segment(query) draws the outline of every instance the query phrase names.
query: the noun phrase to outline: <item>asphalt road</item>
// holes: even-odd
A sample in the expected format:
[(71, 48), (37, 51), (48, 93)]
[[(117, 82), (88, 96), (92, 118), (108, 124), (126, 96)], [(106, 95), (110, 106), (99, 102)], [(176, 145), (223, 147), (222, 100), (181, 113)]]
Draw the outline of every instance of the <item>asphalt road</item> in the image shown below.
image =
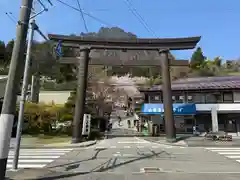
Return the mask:
[(91, 147), (78, 149), (68, 153), (60, 159), (48, 165), (49, 170), (61, 172), (65, 174), (49, 178), (50, 179), (89, 179), (93, 180), (98, 179), (133, 179), (155, 179), (168, 179), (175, 180), (195, 178), (202, 179), (203, 177), (206, 179), (217, 179), (234, 180), (240, 178), (240, 164), (237, 162), (220, 155), (218, 153), (210, 151), (205, 148), (181, 147), (172, 146), (157, 144), (134, 137), (125, 137), (123, 138), (116, 138), (103, 140)]

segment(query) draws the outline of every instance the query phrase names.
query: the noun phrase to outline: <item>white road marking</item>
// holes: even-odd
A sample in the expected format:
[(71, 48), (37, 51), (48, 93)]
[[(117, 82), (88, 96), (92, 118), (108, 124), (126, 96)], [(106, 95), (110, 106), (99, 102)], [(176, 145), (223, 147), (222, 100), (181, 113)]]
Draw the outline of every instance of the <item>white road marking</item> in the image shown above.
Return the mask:
[[(60, 157), (61, 156), (51, 156), (53, 155), (49, 156), (43, 156), (45, 155), (41, 156), (32, 156), (26, 155), (23, 155), (19, 156), (19, 159), (50, 159), (48, 158), (56, 159)], [(14, 156), (13, 155), (9, 155), (8, 158), (14, 158)]]
[(124, 154), (121, 156), (126, 157), (133, 156), (133, 154)]
[(114, 154), (112, 155), (116, 157), (121, 156), (121, 154)]
[(136, 141), (138, 142), (134, 141), (127, 141), (121, 142), (121, 141), (117, 143), (119, 144), (148, 144), (151, 142), (140, 141)]
[(231, 148), (227, 147), (208, 147), (210, 148), (206, 148), (204, 149), (211, 150), (230, 150), (239, 149), (240, 151), (240, 148), (234, 147)]
[(100, 147), (101, 146), (94, 148), (96, 149), (104, 149), (106, 148), (102, 146)]
[(234, 159), (240, 159), (240, 156), (226, 156), (227, 158)]
[(132, 148), (129, 146), (124, 146), (124, 148)]
[[(19, 161), (17, 162), (22, 163), (49, 163), (55, 161), (51, 159), (19, 159)], [(8, 159), (7, 163), (8, 162), (9, 163), (13, 163), (13, 159)]]
[(27, 151), (34, 152), (47, 152), (45, 151), (50, 152), (58, 152), (56, 151), (64, 152), (68, 152), (74, 150), (72, 149), (54, 149), (47, 148), (43, 149), (22, 149), (19, 151), (29, 152)]
[(239, 163), (240, 163), (240, 148), (234, 148), (236, 147), (231, 148), (227, 147), (219, 147), (217, 148), (205, 148), (205, 149), (218, 154), (221, 155), (225, 156), (227, 158), (234, 160)]
[[(40, 155), (38, 154), (45, 155), (63, 155), (67, 153), (63, 153), (61, 152), (62, 153), (56, 152), (52, 153), (54, 152), (20, 152), (21, 155)], [(14, 152), (10, 152), (9, 155), (14, 155)]]
[(218, 150), (210, 150), (213, 152), (230, 152), (228, 151), (235, 152), (240, 152), (240, 148), (239, 150), (237, 149), (231, 149), (233, 150), (229, 149), (220, 149)]
[[(25, 168), (42, 168), (47, 165), (45, 164), (18, 164), (18, 168), (22, 169)], [(7, 164), (7, 169), (11, 169), (13, 165), (11, 164)]]
[(240, 152), (218, 152), (218, 154), (223, 155), (232, 155), (230, 154), (235, 155), (236, 155), (240, 154)]
[(116, 148), (116, 146), (112, 146), (109, 148)]
[[(58, 158), (73, 150), (74, 149), (56, 149), (52, 148), (54, 149), (20, 149), (18, 169), (27, 168), (42, 168), (46, 166), (48, 164), (52, 162)], [(7, 164), (7, 169), (11, 169), (12, 167), (14, 155), (14, 150), (10, 150), (9, 152)]]
[(140, 148), (138, 149), (143, 148), (144, 148), (144, 146), (137, 146), (137, 148)]

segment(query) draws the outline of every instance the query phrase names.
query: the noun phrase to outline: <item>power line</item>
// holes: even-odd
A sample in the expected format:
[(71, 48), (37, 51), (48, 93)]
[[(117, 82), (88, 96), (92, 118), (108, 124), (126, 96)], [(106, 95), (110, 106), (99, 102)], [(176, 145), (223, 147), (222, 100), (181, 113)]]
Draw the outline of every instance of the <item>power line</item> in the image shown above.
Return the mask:
[(78, 5), (81, 16), (83, 21), (86, 32), (88, 32), (87, 24), (86, 23), (82, 9), (80, 4), (79, 0), (77, 0)]
[(15, 24), (17, 23), (17, 21), (13, 16), (11, 12), (7, 13), (9, 12), (5, 12), (6, 16)]
[(149, 33), (156, 37), (158, 37), (155, 32), (151, 29), (144, 19), (138, 12), (136, 9), (137, 8), (134, 8), (132, 3), (128, 0), (124, 0), (124, 1), (128, 8), (131, 12), (140, 22), (145, 28)]
[[(101, 23), (102, 24), (109, 26), (113, 26), (112, 25), (96, 17), (91, 15), (92, 14), (85, 13), (87, 12), (82, 11), (83, 14), (89, 17), (90, 17), (95, 20)], [(80, 12), (80, 10), (72, 6), (67, 3), (64, 2), (60, 0), (55, 0), (62, 4), (70, 8), (79, 12)]]

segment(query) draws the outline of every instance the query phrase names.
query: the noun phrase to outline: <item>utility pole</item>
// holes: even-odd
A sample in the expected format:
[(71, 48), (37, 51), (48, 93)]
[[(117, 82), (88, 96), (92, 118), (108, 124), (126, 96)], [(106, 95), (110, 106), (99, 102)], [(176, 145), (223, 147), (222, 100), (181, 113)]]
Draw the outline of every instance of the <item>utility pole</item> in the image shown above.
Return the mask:
[(20, 147), (22, 131), (22, 127), (24, 118), (24, 107), (26, 99), (26, 96), (28, 88), (28, 82), (29, 72), (31, 57), (31, 53), (32, 45), (34, 34), (35, 25), (35, 21), (36, 20), (32, 19), (30, 21), (30, 27), (28, 43), (27, 47), (26, 58), (25, 64), (23, 81), (21, 95), (20, 103), (19, 108), (18, 121), (16, 139), (15, 150), (14, 152), (13, 167), (12, 167), (15, 171), (18, 167), (18, 164)]
[(20, 67), (23, 62), (26, 38), (27, 36), (28, 27), (32, 6), (33, 0), (22, 0), (18, 24), (17, 23), (16, 38), (12, 54), (10, 66), (8, 76), (8, 80), (6, 85), (4, 98), (2, 110), (0, 117), (0, 179), (5, 179), (5, 178), (9, 148), (11, 137), (12, 128), (14, 119), (15, 111), (16, 113), (17, 88), (20, 82)]
[[(34, 36), (34, 32), (35, 30), (46, 40), (48, 40), (44, 35), (39, 29), (35, 22), (35, 17), (42, 12), (47, 11), (47, 8), (42, 4), (40, 0), (37, 1), (43, 6), (43, 10), (36, 14), (32, 13), (31, 12), (32, 16), (30, 20), (30, 28), (28, 41), (27, 48), (25, 65), (24, 72), (22, 88), (21, 95), (20, 103), (19, 108), (18, 120), (17, 131), (15, 147), (14, 152), (13, 166), (11, 167), (15, 170), (18, 169), (18, 164), (20, 147), (22, 131), (22, 127), (24, 122), (24, 107), (26, 99), (26, 97), (28, 89), (29, 69), (30, 69), (31, 55), (32, 45)], [(33, 6), (35, 7), (36, 1), (35, 1)]]

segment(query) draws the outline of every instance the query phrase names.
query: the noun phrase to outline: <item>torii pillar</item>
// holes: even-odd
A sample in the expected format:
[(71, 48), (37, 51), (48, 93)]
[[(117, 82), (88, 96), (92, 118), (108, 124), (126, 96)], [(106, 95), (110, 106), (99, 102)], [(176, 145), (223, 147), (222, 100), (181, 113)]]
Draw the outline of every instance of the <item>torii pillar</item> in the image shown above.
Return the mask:
[(78, 76), (77, 74), (78, 81), (77, 86), (76, 97), (74, 113), (73, 126), (72, 143), (79, 143), (81, 140), (82, 133), (82, 129), (83, 123), (82, 125), (84, 114), (85, 108), (86, 91), (87, 85), (88, 67), (89, 59), (90, 49), (85, 47), (86, 48), (80, 48), (80, 59), (81, 59), (78, 64)]

